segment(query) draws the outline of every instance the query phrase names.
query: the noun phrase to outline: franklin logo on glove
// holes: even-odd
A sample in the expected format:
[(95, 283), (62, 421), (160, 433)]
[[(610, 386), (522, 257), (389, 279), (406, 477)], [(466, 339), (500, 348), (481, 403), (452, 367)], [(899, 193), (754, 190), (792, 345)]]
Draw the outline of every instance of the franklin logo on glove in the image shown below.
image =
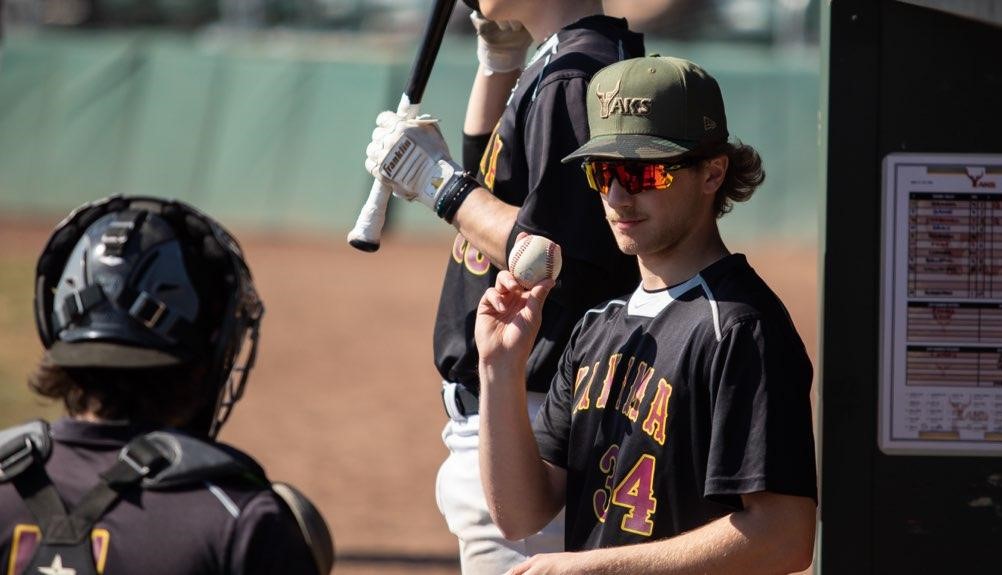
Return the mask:
[(384, 176), (391, 179), (395, 179), (397, 169), (401, 161), (414, 145), (413, 141), (406, 138), (402, 138), (397, 148), (393, 153), (392, 159), (387, 163), (383, 165), (381, 171)]

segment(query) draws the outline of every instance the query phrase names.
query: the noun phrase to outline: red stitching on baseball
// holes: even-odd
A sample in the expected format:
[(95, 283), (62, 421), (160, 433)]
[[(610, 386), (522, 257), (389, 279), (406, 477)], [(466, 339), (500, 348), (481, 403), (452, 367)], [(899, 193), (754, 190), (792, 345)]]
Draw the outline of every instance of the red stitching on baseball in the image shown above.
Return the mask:
[(546, 278), (553, 278), (553, 268), (555, 252), (556, 244), (551, 242), (547, 245), (546, 262)]
[(511, 266), (512, 270), (511, 270), (514, 274), (514, 268), (516, 267), (519, 260), (531, 241), (531, 235), (522, 240), (516, 252), (513, 255), (511, 262)]

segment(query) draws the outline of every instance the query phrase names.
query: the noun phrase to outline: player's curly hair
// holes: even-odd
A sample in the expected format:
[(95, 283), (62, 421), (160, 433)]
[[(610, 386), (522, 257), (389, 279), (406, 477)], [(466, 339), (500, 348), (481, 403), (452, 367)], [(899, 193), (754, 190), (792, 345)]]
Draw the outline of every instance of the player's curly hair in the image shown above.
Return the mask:
[(63, 402), (68, 415), (75, 416), (90, 413), (106, 420), (125, 420), (132, 423), (158, 426), (183, 427), (210, 399), (203, 381), (204, 371), (200, 367), (184, 366), (166, 368), (122, 369), (64, 368), (44, 358), (27, 380), (29, 386), (37, 395)]
[(714, 157), (722, 154), (727, 156), (729, 160), (728, 169), (723, 182), (717, 191), (714, 203), (715, 216), (719, 219), (732, 210), (734, 202), (743, 202), (748, 200), (765, 179), (765, 173), (759, 153), (752, 147), (744, 144), (738, 140), (718, 144), (698, 154), (704, 157)]

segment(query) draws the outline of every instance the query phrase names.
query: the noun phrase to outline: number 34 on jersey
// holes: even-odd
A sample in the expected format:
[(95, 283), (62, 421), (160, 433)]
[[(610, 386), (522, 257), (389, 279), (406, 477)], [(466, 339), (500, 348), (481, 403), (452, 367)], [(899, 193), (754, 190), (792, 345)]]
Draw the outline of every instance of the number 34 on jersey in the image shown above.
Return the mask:
[(657, 507), (657, 499), (654, 495), (653, 481), (656, 462), (654, 455), (643, 454), (619, 483), (614, 484), (616, 467), (620, 449), (618, 445), (613, 445), (608, 448), (599, 461), (600, 470), (606, 475), (605, 486), (593, 493), (593, 507), (599, 521), (605, 523), (610, 505), (621, 507), (626, 510), (619, 527), (624, 531), (644, 536), (650, 536), (655, 526), (651, 518)]

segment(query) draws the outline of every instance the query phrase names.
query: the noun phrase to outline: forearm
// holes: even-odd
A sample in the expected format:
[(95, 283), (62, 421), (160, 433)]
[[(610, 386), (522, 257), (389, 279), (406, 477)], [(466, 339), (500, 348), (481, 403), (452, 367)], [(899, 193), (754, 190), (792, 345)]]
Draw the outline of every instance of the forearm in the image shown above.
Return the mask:
[(481, 475), (489, 510), (496, 524), (508, 539), (520, 539), (537, 532), (556, 515), (563, 503), (563, 494), (555, 488), (548, 466), (541, 459), (527, 413), (524, 369), (507, 369), (481, 361), (480, 370), (481, 387), (480, 402), (480, 459)]
[(453, 224), (472, 245), (487, 256), (495, 266), (501, 269), (507, 269), (507, 242), (517, 219), (518, 208), (501, 201), (485, 188), (478, 188), (468, 195), (453, 218)]
[[(466, 198), (453, 219), (453, 223), (459, 231), (473, 246), (486, 255), (495, 266), (505, 270), (507, 263), (507, 241), (517, 218), (518, 209), (499, 200), (488, 190), (483, 188), (473, 192)], [(492, 133), (505, 108), (510, 93), (521, 74), (520, 70), (485, 74), (484, 64), (480, 64), (474, 79), (466, 113), (463, 131), (470, 136)]]
[(520, 69), (510, 72), (494, 73), (488, 76), (484, 72), (482, 63), (477, 71), (472, 87), (465, 118), (463, 131), (467, 134), (478, 135), (491, 133), (494, 129), (506, 106), (507, 100), (521, 73)]
[(752, 506), (719, 519), (692, 531), (671, 538), (644, 544), (595, 550), (582, 553), (585, 573), (682, 575), (712, 573), (716, 575), (748, 575), (785, 574), (805, 570), (810, 564), (813, 547), (815, 523), (815, 509), (813, 501), (805, 498), (765, 494), (772, 498), (782, 498), (778, 506), (768, 510)]
[[(452, 221), (459, 231), (473, 246), (486, 255), (497, 268), (505, 269), (507, 260), (507, 241), (517, 218), (518, 209), (499, 200), (489, 190), (481, 188), (468, 195)], [(491, 133), (505, 108), (508, 95), (518, 79), (521, 71), (485, 75), (482, 63), (476, 73), (468, 104), (464, 126), (464, 134), (477, 135)]]

